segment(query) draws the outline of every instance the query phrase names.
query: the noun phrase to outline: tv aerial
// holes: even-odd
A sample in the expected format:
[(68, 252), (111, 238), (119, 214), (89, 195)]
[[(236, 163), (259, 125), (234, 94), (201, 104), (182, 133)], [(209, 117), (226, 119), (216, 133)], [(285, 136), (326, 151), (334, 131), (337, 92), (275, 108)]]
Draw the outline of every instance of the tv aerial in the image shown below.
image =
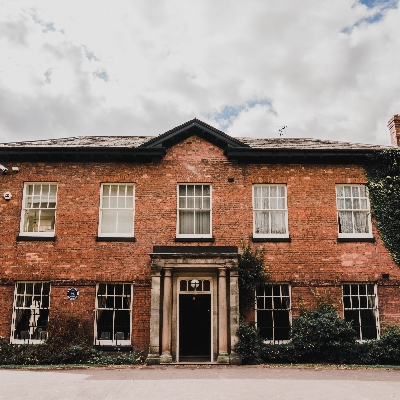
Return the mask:
[(279, 131), (279, 136), (282, 137), (285, 132), (283, 131), (288, 127), (285, 125), (283, 126), (279, 126), (277, 127), (281, 129), (277, 130)]

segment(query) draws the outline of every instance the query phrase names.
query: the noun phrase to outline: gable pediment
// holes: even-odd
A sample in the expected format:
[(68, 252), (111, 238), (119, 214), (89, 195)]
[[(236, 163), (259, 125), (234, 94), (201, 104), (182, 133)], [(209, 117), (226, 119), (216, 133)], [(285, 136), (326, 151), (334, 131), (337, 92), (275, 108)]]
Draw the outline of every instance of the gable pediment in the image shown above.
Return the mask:
[(140, 148), (157, 148), (161, 147), (167, 149), (183, 141), (192, 136), (197, 136), (205, 140), (222, 149), (230, 147), (237, 148), (248, 147), (250, 146), (237, 139), (232, 137), (221, 131), (195, 118), (152, 139), (141, 145)]

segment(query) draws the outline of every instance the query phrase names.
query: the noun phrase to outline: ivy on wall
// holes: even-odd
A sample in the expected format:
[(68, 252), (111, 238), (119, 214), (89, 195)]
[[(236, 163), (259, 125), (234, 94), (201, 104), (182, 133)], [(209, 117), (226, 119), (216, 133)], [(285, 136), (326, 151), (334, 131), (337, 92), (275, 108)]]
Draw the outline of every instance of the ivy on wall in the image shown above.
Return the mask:
[(264, 254), (263, 250), (256, 249), (252, 249), (249, 241), (246, 245), (242, 240), (242, 252), (239, 257), (238, 269), (239, 281), (239, 285), (241, 288), (249, 290), (254, 292), (258, 286), (264, 284), (267, 277), (264, 268), (263, 269)]
[(372, 217), (382, 240), (396, 263), (400, 268), (400, 149), (389, 149), (374, 153), (369, 155), (365, 167), (368, 184), (367, 185), (371, 202)]

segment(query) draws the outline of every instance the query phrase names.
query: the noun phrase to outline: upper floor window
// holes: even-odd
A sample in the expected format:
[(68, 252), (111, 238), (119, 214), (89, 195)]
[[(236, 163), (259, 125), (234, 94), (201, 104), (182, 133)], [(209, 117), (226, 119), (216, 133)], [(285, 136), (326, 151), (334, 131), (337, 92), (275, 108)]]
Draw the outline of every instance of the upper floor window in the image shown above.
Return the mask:
[(289, 340), (290, 336), (291, 322), (291, 305), (290, 286), (287, 284), (266, 284), (266, 285), (258, 287), (256, 291), (256, 324), (262, 338), (268, 341), (275, 342)]
[(347, 321), (351, 322), (353, 328), (356, 332), (359, 340), (376, 339), (379, 337), (379, 320), (377, 298), (377, 288), (375, 284), (363, 283), (357, 284), (342, 284), (343, 296), (344, 318)]
[(369, 201), (367, 189), (365, 185), (336, 185), (336, 192), (338, 216), (338, 231), (339, 237), (372, 237), (372, 232)]
[(111, 184), (105, 183), (101, 185), (100, 213), (99, 218), (99, 236), (120, 237), (131, 237), (134, 233), (134, 184), (127, 184), (121, 183)]
[(39, 343), (43, 341), (47, 338), (47, 331), (50, 303), (50, 282), (17, 282), (15, 286), (13, 309), (11, 331), (11, 343)]
[(211, 229), (212, 224), (211, 211), (211, 185), (207, 184), (178, 184), (178, 208), (177, 237), (181, 237), (208, 238), (212, 236)]
[(286, 185), (272, 185), (267, 184), (263, 185), (253, 185), (253, 237), (288, 237), (288, 223), (287, 200), (287, 196)]
[(54, 236), (55, 226), (55, 221), (57, 197), (57, 183), (25, 183), (24, 188), (20, 231), (20, 235), (25, 236)]

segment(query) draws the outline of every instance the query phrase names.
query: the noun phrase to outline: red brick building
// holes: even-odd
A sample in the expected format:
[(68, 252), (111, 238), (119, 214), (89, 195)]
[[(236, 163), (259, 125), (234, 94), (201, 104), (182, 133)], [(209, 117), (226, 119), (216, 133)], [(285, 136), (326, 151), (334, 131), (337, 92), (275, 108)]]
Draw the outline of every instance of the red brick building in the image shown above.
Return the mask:
[[(93, 329), (94, 344), (108, 348), (132, 348), (149, 353), (149, 362), (168, 362), (202, 358), (209, 362), (231, 363), (238, 362), (233, 350), (239, 318), (238, 257), (243, 239), (264, 250), (268, 282), (256, 292), (255, 308), (246, 317), (255, 320), (264, 339), (274, 341), (287, 340), (292, 319), (302, 306), (314, 307), (318, 296), (329, 297), (345, 319), (351, 320), (360, 339), (376, 338), (385, 324), (400, 323), (400, 272), (382, 243), (371, 221), (365, 174), (362, 165), (366, 154), (384, 147), (307, 139), (266, 139), (234, 138), (196, 119), (156, 137), (84, 137), (0, 144), (0, 162), (6, 169), (0, 177), (0, 335), (15, 343), (39, 343), (45, 339), (48, 319), (57, 312), (64, 311), (88, 320)], [(399, 115), (390, 121), (393, 145), (398, 147), (400, 134)]]

